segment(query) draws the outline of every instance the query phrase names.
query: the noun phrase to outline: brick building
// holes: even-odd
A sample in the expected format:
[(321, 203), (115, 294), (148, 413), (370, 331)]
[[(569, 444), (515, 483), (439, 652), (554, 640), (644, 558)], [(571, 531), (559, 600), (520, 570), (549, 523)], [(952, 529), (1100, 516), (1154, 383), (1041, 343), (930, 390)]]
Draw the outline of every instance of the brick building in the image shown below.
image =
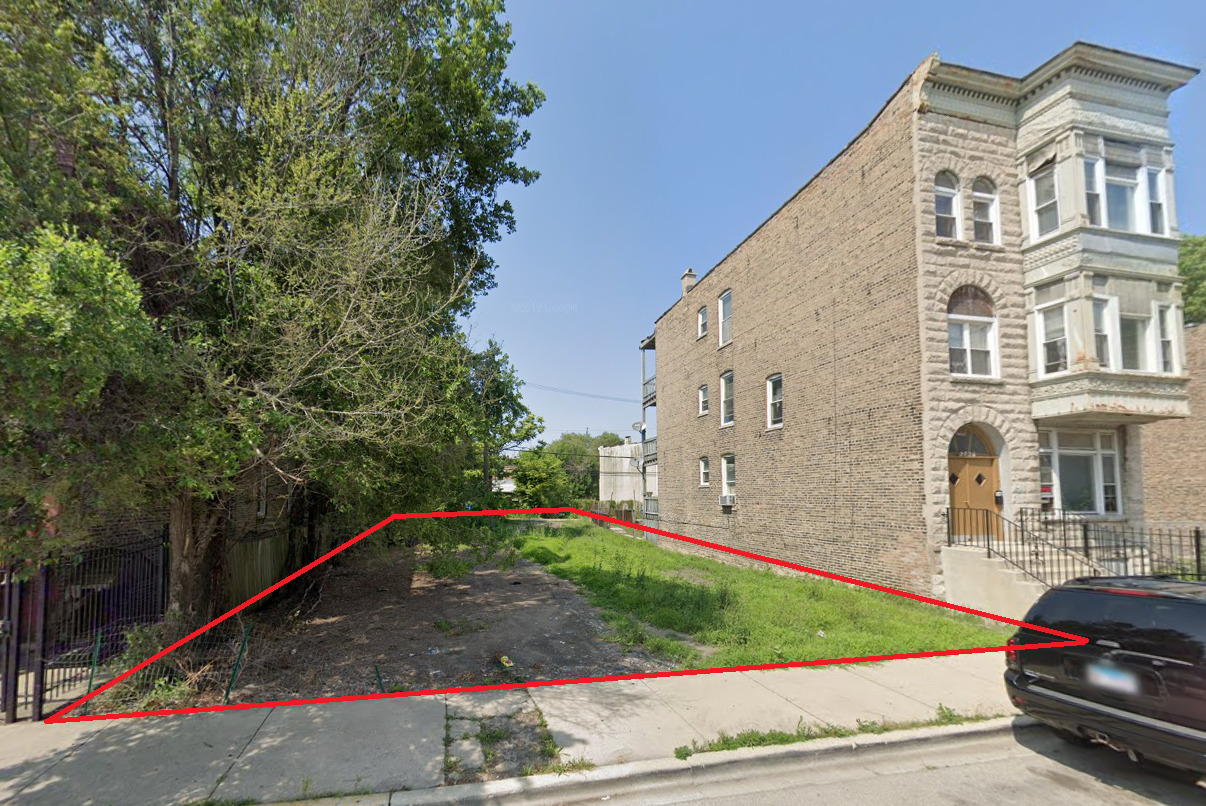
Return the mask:
[(1189, 415), (1177, 269), (1178, 237), (1167, 99), (1197, 73), (1196, 69), (1077, 42), (1021, 79), (925, 59), (852, 142), (707, 274), (683, 274), (682, 295), (660, 318), (640, 349), (656, 351), (657, 373), (643, 385), (645, 407), (657, 406), (658, 434), (644, 461), (658, 467), (660, 495), (650, 506), (663, 529), (917, 592), (943, 594), (940, 557), (949, 506), (988, 509), (1007, 518), (1024, 509), (1064, 510), (1107, 521), (1144, 518), (1142, 435), (1146, 424)]
[(1191, 376), (1188, 388), (1192, 417), (1153, 424), (1144, 430), (1142, 455), (1145, 516), (1149, 522), (1164, 525), (1206, 526), (1206, 415), (1206, 385), (1202, 380), (1206, 372), (1206, 324), (1190, 325), (1185, 332), (1187, 363)]

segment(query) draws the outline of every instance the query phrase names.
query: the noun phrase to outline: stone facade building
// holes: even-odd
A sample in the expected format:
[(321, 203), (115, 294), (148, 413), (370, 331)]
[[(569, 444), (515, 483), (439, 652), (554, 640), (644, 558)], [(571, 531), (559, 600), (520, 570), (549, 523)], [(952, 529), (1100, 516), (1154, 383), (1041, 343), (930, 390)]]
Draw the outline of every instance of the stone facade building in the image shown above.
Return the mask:
[(1167, 99), (1197, 73), (1196, 69), (1078, 42), (1021, 79), (925, 59), (852, 142), (722, 261), (698, 280), (691, 269), (682, 276), (682, 297), (662, 315), (640, 349), (657, 351), (657, 373), (643, 384), (645, 407), (657, 406), (656, 448), (644, 457), (659, 468), (659, 528), (914, 592), (943, 595), (940, 553), (949, 506), (987, 509), (1009, 519), (1020, 509), (1065, 510), (1106, 520), (1144, 517), (1142, 433), (1147, 423), (1189, 415), (1177, 269), (1177, 225)]

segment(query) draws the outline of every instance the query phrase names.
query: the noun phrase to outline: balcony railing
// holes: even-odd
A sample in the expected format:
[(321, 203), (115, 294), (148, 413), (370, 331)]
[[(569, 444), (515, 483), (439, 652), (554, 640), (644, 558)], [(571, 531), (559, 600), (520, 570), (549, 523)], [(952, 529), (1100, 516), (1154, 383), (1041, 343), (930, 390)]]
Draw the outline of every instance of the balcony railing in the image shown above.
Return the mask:
[(643, 380), (642, 397), (642, 402), (647, 405), (655, 400), (656, 396), (656, 375)]
[(645, 464), (652, 464), (657, 462), (657, 437), (646, 438), (642, 445), (642, 458)]

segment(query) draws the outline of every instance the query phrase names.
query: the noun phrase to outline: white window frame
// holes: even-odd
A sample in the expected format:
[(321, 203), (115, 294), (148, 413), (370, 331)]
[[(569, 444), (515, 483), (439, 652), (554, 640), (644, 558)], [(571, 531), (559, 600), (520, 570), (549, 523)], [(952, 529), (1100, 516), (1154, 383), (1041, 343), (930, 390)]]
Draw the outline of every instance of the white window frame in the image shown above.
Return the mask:
[[(1118, 315), (1119, 349), (1120, 360), (1117, 365), (1117, 369), (1128, 372), (1139, 372), (1148, 373), (1152, 372), (1154, 366), (1153, 333), (1156, 329), (1153, 325), (1154, 312), (1150, 315)], [(1125, 367), (1121, 359), (1123, 347), (1123, 328), (1121, 323), (1125, 320), (1139, 321), (1143, 323), (1143, 330), (1138, 343), (1138, 353), (1141, 366), (1137, 367)]]
[[(950, 326), (954, 325), (962, 328), (964, 345), (963, 349), (966, 354), (968, 372), (957, 372), (950, 370), (953, 377), (970, 378), (998, 378), (1000, 372), (997, 327), (997, 318), (973, 316), (958, 314), (948, 314), (948, 370), (950, 365), (949, 360), (950, 345), (949, 336)], [(990, 366), (988, 374), (976, 373), (972, 371), (970, 339), (970, 328), (971, 324), (985, 324), (989, 326), (988, 340), (989, 360)]]
[[(1104, 295), (1095, 295), (1092, 299), (1094, 306), (1094, 351), (1097, 357), (1099, 369), (1116, 370), (1121, 368), (1121, 347), (1117, 298)], [(1105, 307), (1103, 315), (1103, 333), (1107, 340), (1107, 353), (1104, 364), (1097, 344), (1096, 307), (1097, 302), (1104, 303)]]
[[(1142, 182), (1139, 179), (1139, 172), (1145, 172), (1145, 167), (1117, 166), (1134, 171), (1134, 180), (1108, 176), (1109, 162), (1103, 158), (1100, 162), (1100, 175), (1104, 208), (1104, 226), (1108, 229), (1119, 232), (1148, 232), (1147, 224), (1140, 226), (1140, 209), (1146, 210), (1146, 174)], [(1114, 227), (1111, 222), (1109, 195), (1110, 184), (1131, 188), (1130, 219), (1128, 228)]]
[(697, 339), (705, 337), (708, 331), (707, 310), (708, 310), (706, 305), (699, 309), (697, 316)]
[(699, 458), (699, 487), (710, 487), (710, 462), (709, 457), (705, 456)]
[(703, 416), (709, 414), (710, 410), (709, 391), (707, 384), (702, 384), (698, 390), (698, 415)]
[[(766, 426), (768, 430), (777, 429), (782, 428), (784, 417), (783, 384), (782, 373), (776, 373), (769, 376), (766, 381)], [(779, 422), (775, 423), (773, 420), (772, 410), (775, 402), (773, 398), (773, 385), (777, 380), (779, 388), (779, 396), (778, 400), (779, 408)]]
[[(1102, 228), (1106, 227), (1106, 213), (1103, 187), (1104, 171), (1103, 165), (1104, 161), (1099, 157), (1089, 156), (1083, 160), (1085, 182), (1085, 211), (1089, 226)], [(1092, 190), (1087, 184), (1091, 175), (1093, 183)], [(1095, 208), (1097, 221), (1093, 221)], [(1090, 196), (1096, 197), (1090, 200)]]
[(1179, 355), (1179, 344), (1177, 339), (1179, 318), (1174, 305), (1165, 303), (1157, 303), (1155, 316), (1156, 322), (1156, 356), (1158, 371), (1163, 374), (1179, 374), (1181, 370)]
[[(1096, 195), (1098, 204), (1098, 223), (1089, 222), (1089, 226), (1120, 232), (1131, 232), (1168, 237), (1170, 227), (1168, 204), (1168, 170), (1162, 165), (1149, 165), (1144, 156), (1142, 165), (1135, 167), (1136, 177), (1134, 184), (1120, 178), (1106, 179), (1107, 161), (1104, 155), (1105, 142), (1103, 138), (1096, 138), (1103, 151), (1101, 155), (1087, 155), (1083, 158), (1086, 168), (1091, 167), (1095, 190), (1090, 191), (1086, 184), (1085, 211), (1087, 219), (1091, 219), (1089, 196), (1091, 192)], [(1133, 184), (1131, 228), (1127, 231), (1110, 226), (1107, 181), (1117, 184)], [(1153, 205), (1159, 205), (1159, 228), (1152, 226)], [(1153, 173), (1158, 197), (1153, 199), (1151, 193)], [(1089, 176), (1086, 170), (1085, 179)]]
[(726, 454), (721, 457), (722, 461), (722, 495), (735, 495), (735, 455), (731, 454)]
[[(1165, 236), (1169, 234), (1166, 171), (1163, 167), (1144, 166), (1143, 170), (1144, 174), (1144, 180), (1142, 184), (1142, 190), (1146, 198), (1146, 208), (1147, 212), (1146, 221), (1149, 234)], [(1159, 204), (1159, 229), (1152, 226), (1153, 215), (1156, 211), (1152, 208)], [(1155, 174), (1155, 185), (1158, 195), (1156, 199), (1151, 198), (1152, 174)]]
[[(935, 175), (934, 186), (935, 203), (934, 208), (935, 237), (947, 239), (961, 240), (962, 232), (961, 187), (959, 177), (952, 171), (944, 170)], [(938, 232), (938, 198), (947, 198), (951, 200), (952, 215), (941, 217), (953, 219), (953, 234), (945, 235)], [(938, 184), (938, 178), (944, 174), (951, 176), (954, 180), (955, 188), (951, 189), (942, 187)]]
[(735, 421), (735, 403), (734, 374), (731, 370), (721, 374), (720, 378), (721, 400), (721, 411), (720, 424), (721, 428), (732, 426)]
[[(728, 289), (718, 296), (718, 331), (719, 347), (723, 347), (732, 341), (731, 327), (732, 325), (732, 310), (731, 289)], [(728, 310), (728, 317), (725, 316), (726, 306)]]
[[(1071, 370), (1071, 352), (1069, 348), (1071, 335), (1069, 324), (1068, 302), (1066, 298), (1036, 308), (1035, 313), (1038, 356), (1037, 370), (1040, 376), (1047, 377), (1059, 375)], [(1064, 324), (1064, 334), (1063, 338), (1065, 343), (1064, 357), (1065, 367), (1060, 370), (1047, 371), (1046, 366), (1046, 330), (1044, 312), (1057, 307), (1062, 309)]]
[[(1080, 514), (1116, 517), (1124, 515), (1124, 490), (1121, 461), (1121, 432), (1117, 430), (1095, 431), (1076, 429), (1045, 429), (1040, 432), (1040, 437), (1045, 434), (1048, 441), (1047, 447), (1043, 447), (1040, 438), (1040, 455), (1045, 454), (1049, 457), (1052, 474), (1052, 502), (1056, 509), (1062, 509), (1062, 493), (1059, 462), (1061, 454), (1093, 457), (1094, 489), (1094, 510), (1063, 510)], [(1094, 438), (1094, 449), (1070, 448), (1060, 448), (1058, 436), (1062, 434), (1092, 434)], [(1115, 511), (1105, 511), (1105, 470), (1108, 462), (1113, 472), (1113, 483), (1116, 506)], [(1101, 440), (1102, 435), (1110, 435), (1113, 439), (1113, 449), (1102, 449)]]
[[(1061, 222), (1059, 208), (1060, 191), (1058, 173), (1055, 164), (1051, 164), (1029, 175), (1028, 180), (1032, 230), (1031, 242), (1059, 233), (1061, 227)], [(1037, 189), (1037, 181), (1049, 173), (1052, 177), (1053, 198), (1049, 205), (1053, 205), (1056, 212), (1054, 228), (1046, 232), (1041, 232), (1039, 226), (1039, 215)]]
[[(981, 176), (972, 181), (972, 238), (975, 242), (996, 245), (1000, 244), (999, 195), (996, 183), (986, 176)], [(991, 237), (987, 240), (982, 240), (976, 236), (976, 223), (987, 223), (991, 228)], [(989, 207), (989, 216), (986, 222), (976, 217), (976, 203), (987, 203)], [(975, 191), (975, 184), (982, 180), (988, 182), (993, 188), (992, 193), (984, 193)]]

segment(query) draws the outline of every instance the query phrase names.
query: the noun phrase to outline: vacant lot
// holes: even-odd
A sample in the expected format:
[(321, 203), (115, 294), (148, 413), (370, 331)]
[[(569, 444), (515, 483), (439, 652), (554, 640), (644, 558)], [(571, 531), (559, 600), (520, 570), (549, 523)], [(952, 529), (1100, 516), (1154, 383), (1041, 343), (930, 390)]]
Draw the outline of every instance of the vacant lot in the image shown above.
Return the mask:
[(1013, 627), (985, 626), (983, 620), (905, 598), (815, 578), (783, 576), (767, 570), (733, 567), (705, 558), (680, 554), (610, 532), (584, 519), (573, 519), (557, 530), (532, 531), (516, 539), (522, 554), (589, 592), (589, 599), (629, 645), (642, 647), (681, 666), (697, 668), (750, 665), (1003, 645)]
[[(521, 559), (509, 570), (490, 564), (458, 579), (438, 579), (425, 572), (406, 548), (383, 549), (367, 546), (351, 548), (328, 573), (315, 606), (312, 596), (299, 615), (296, 603), (281, 603), (255, 616), (247, 661), (232, 694), (231, 702), (254, 702), (465, 686), (530, 680), (638, 673), (667, 667), (605, 638), (611, 632), (574, 585), (550, 574), (538, 565)], [(499, 660), (505, 656), (515, 665), (507, 669)]]

